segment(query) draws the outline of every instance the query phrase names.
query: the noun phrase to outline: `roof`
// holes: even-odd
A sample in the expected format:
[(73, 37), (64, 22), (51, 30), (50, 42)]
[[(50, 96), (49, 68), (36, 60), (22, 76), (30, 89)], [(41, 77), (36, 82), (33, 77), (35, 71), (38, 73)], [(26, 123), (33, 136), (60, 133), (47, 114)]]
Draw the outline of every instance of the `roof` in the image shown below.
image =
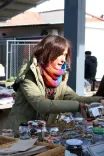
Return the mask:
[(25, 11), (24, 13), (17, 15), (11, 18), (11, 20), (7, 20), (5, 24), (6, 25), (10, 25), (8, 26), (13, 25), (22, 25), (37, 24), (43, 24), (43, 21), (41, 17), (38, 12)]
[(91, 13), (87, 13), (85, 14), (89, 16), (87, 17), (86, 18), (86, 22), (96, 22), (103, 21), (104, 23), (104, 20), (103, 15), (99, 17), (95, 15), (89, 14)]
[(27, 10), (28, 11), (24, 11), (24, 13), (21, 13), (13, 17), (9, 20), (7, 20), (4, 22), (0, 22), (0, 26), (7, 26), (16, 25), (14, 26), (18, 25), (16, 26), (23, 25), (28, 25), (32, 24), (30, 25), (37, 24), (43, 24), (44, 23), (42, 19), (42, 18), (38, 12), (34, 12)]
[(0, 21), (5, 21), (11, 18), (16, 15), (21, 13), (27, 10), (40, 4), (48, 0), (0, 0)]
[(23, 27), (35, 27), (33, 26), (37, 27), (41, 27), (41, 28), (45, 26), (49, 27), (50, 26), (54, 26), (52, 25), (56, 26), (60, 27), (58, 26), (63, 26), (63, 23), (52, 23), (54, 24), (49, 23), (45, 24), (47, 23), (44, 23), (40, 24), (34, 24), (20, 25), (3, 25), (5, 26), (0, 25), (0, 31), (3, 27), (3, 29), (8, 28), (12, 29), (10, 28), (14, 28), (18, 27), (16, 28), (20, 27), (18, 28)]
[[(64, 9), (57, 9), (59, 10), (55, 10), (43, 11), (39, 12), (41, 16), (43, 19), (44, 23), (50, 22), (51, 23), (57, 22), (57, 20), (59, 24), (61, 22), (59, 21), (64, 22)], [(85, 18), (86, 22), (104, 22), (104, 15), (102, 15), (99, 17), (95, 15), (89, 13), (85, 13), (86, 15), (86, 20)], [(52, 15), (54, 17), (52, 20)]]
[[(11, 19), (4, 22), (0, 22), (0, 28), (3, 27), (14, 26), (31, 25), (44, 24), (42, 23), (47, 24), (56, 24), (54, 23), (59, 24), (64, 23), (64, 9), (59, 9), (57, 10), (53, 10), (41, 12), (40, 13), (32, 11), (29, 10), (15, 16), (11, 18)], [(101, 24), (104, 29), (104, 17), (99, 16), (101, 17), (99, 17), (88, 13), (86, 13), (86, 21), (87, 27), (89, 23), (91, 27), (93, 23), (95, 25), (98, 27), (99, 27), (99, 23), (101, 28)]]

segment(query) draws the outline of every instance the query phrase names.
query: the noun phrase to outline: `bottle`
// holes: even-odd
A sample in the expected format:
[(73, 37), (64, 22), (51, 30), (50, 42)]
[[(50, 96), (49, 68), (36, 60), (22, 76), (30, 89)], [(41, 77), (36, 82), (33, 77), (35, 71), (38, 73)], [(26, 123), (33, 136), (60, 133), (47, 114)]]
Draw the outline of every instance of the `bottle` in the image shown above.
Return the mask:
[(45, 130), (44, 132), (45, 128), (45, 122), (42, 121), (38, 123), (38, 126), (41, 130), (40, 134), (39, 132), (38, 135), (38, 141), (43, 141), (45, 136)]

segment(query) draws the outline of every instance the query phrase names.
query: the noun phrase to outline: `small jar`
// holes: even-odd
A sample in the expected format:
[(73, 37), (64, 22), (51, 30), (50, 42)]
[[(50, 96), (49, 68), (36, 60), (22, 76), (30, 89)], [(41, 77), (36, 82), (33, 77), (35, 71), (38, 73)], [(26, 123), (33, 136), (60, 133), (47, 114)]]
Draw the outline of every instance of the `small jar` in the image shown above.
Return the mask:
[(2, 132), (2, 136), (14, 137), (14, 133), (13, 129), (3, 129)]
[(76, 139), (68, 139), (70, 140), (66, 140), (66, 150), (70, 151), (72, 153), (77, 154), (77, 156), (82, 156), (82, 147), (83, 141)]
[(30, 138), (30, 134), (29, 130), (28, 125), (27, 123), (21, 123), (19, 127), (20, 139), (24, 139), (22, 140), (29, 139)]
[(77, 154), (77, 156), (82, 156), (82, 146), (80, 145), (75, 145), (77, 146), (72, 145), (68, 145), (66, 149), (72, 153)]

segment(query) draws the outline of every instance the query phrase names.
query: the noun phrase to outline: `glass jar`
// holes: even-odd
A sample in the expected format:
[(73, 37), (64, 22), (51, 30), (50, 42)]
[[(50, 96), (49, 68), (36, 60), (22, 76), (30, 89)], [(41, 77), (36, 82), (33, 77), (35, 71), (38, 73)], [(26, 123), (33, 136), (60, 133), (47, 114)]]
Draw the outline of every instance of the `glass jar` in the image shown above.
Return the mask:
[(14, 137), (14, 130), (12, 129), (3, 129), (2, 132), (2, 136)]
[(19, 127), (20, 139), (25, 139), (23, 140), (28, 139), (30, 138), (30, 133), (29, 128), (27, 123), (21, 123)]
[(97, 103), (92, 103), (87, 107), (86, 107), (87, 121), (91, 121), (96, 119), (97, 118), (102, 116), (103, 114), (102, 115), (103, 105), (102, 107), (101, 103), (99, 103), (95, 102)]
[(70, 140), (66, 140), (66, 150), (70, 151), (72, 153), (77, 154), (77, 156), (82, 156), (82, 147), (83, 141), (78, 139), (68, 139)]
[(77, 154), (77, 156), (82, 156), (82, 146), (80, 145), (75, 145), (77, 146), (71, 145), (69, 145), (65, 148), (72, 153)]

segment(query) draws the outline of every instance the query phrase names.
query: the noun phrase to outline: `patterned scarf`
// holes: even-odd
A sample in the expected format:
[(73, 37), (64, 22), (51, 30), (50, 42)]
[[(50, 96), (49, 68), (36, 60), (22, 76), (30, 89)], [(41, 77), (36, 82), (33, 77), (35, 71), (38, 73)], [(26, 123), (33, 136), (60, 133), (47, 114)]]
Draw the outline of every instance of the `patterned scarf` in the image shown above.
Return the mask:
[(49, 66), (42, 65), (43, 77), (44, 80), (46, 84), (50, 87), (55, 87), (59, 86), (60, 82), (61, 84), (62, 79), (62, 75), (65, 73), (66, 69), (66, 63), (63, 64), (61, 69), (57, 69), (53, 68), (50, 64)]

